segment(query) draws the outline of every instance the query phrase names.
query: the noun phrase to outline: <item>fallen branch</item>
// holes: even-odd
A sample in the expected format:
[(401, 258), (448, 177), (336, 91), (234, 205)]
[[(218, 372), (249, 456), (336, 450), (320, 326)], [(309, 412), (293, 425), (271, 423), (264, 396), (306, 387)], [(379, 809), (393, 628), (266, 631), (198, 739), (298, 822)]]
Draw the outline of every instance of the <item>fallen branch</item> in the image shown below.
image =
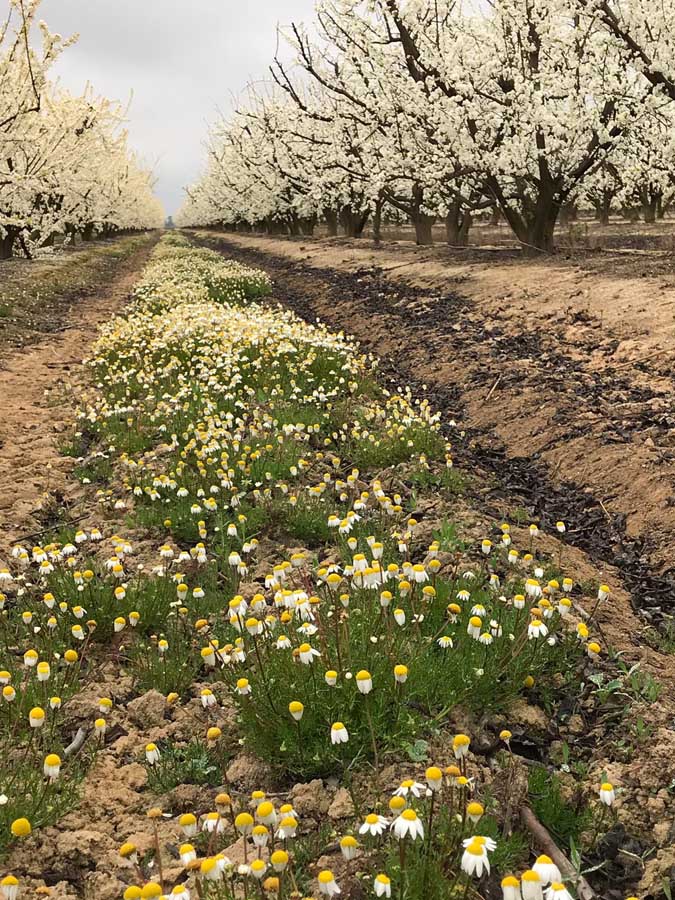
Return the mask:
[(73, 740), (63, 751), (64, 757), (68, 757), (77, 753), (83, 746), (88, 736), (88, 731), (84, 728), (80, 727), (78, 730)]
[(643, 356), (616, 364), (609, 364), (606, 368), (608, 369), (619, 370), (633, 366), (650, 360), (661, 355), (672, 352), (672, 347), (662, 348)]
[(522, 806), (520, 813), (520, 817), (523, 824), (531, 834), (540, 850), (551, 858), (559, 869), (564, 879), (573, 881), (579, 900), (597, 900), (596, 894), (583, 876), (578, 873), (567, 857), (558, 847), (548, 831), (537, 818), (529, 806)]
[(481, 405), (486, 404), (490, 399), (501, 381), (502, 375), (500, 374), (495, 381), (485, 399)]
[[(52, 525), (27, 535), (24, 535), (17, 540), (17, 543), (23, 543), (34, 540), (48, 534), (54, 533), (56, 527)], [(78, 523), (87, 517), (88, 513), (85, 513), (74, 518), (69, 518), (66, 524), (71, 525)]]

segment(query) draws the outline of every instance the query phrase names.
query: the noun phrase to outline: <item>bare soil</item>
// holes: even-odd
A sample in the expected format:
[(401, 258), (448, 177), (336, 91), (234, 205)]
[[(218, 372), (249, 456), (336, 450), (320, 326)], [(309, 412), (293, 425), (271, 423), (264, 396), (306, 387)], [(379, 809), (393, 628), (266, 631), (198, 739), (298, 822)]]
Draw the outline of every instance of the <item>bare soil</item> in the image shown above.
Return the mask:
[(47, 334), (59, 334), (73, 306), (90, 297), (93, 291), (111, 284), (136, 250), (142, 248), (150, 238), (145, 235), (133, 235), (98, 241), (60, 249), (48, 256), (33, 260), (15, 258), (7, 261), (0, 261), (0, 362), (9, 349), (23, 347), (40, 340)]
[[(11, 350), (0, 358), (0, 395), (3, 399), (0, 433), (0, 557), (5, 556), (14, 543), (35, 541), (45, 529), (53, 529), (63, 517), (73, 522), (80, 515), (81, 486), (69, 476), (76, 461), (61, 452), (66, 430), (72, 426), (74, 418), (70, 383), (78, 378), (83, 358), (96, 336), (97, 327), (124, 304), (156, 238), (128, 239), (119, 243), (113, 254), (104, 244), (85, 251), (86, 259), (72, 260), (76, 254), (50, 261), (48, 270), (41, 262), (12, 261), (2, 264), (3, 284), (41, 281), (46, 291), (55, 290), (51, 273), (58, 267), (84, 266), (77, 279), (89, 279), (88, 290), (78, 286), (76, 295), (65, 293), (59, 294), (59, 301), (39, 309), (40, 329), (27, 325), (35, 311), (27, 298), (14, 314), (21, 324), (20, 337), (11, 340), (23, 348)], [(63, 273), (59, 271), (56, 284), (61, 285)], [(27, 274), (26, 266), (38, 266)], [(47, 337), (38, 333), (51, 330)]]

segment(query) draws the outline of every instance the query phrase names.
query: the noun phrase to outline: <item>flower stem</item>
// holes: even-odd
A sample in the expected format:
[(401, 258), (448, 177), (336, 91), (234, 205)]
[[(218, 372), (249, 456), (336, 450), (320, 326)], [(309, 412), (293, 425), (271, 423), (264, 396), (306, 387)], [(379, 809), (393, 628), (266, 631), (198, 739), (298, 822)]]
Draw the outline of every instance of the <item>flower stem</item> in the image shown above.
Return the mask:
[(375, 765), (376, 773), (379, 775), (380, 768), (379, 763), (379, 757), (374, 727), (371, 714), (369, 697), (366, 694), (365, 703), (366, 715), (370, 732)]

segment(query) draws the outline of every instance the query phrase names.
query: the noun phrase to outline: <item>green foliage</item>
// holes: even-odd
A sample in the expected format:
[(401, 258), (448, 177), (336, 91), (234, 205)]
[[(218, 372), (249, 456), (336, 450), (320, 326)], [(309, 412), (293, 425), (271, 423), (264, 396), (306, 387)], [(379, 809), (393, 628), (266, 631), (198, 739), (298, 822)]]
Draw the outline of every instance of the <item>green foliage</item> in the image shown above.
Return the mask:
[(102, 485), (109, 482), (113, 473), (112, 461), (104, 454), (94, 454), (88, 458), (74, 469), (74, 476), (84, 483), (88, 483), (98, 485)]
[(462, 851), (462, 839), (473, 833), (497, 839), (497, 848), (490, 856), (492, 865), (500, 872), (510, 871), (527, 860), (528, 844), (522, 834), (516, 832), (508, 838), (502, 836), (496, 819), (488, 812), (476, 826), (467, 821), (463, 826), (457, 808), (446, 797), (444, 803), (436, 803), (433, 817), (429, 819), (428, 801), (418, 813), (425, 824), (425, 841), (406, 842), (405, 852), (402, 858), (398, 841), (390, 841), (384, 851), (375, 852), (377, 860), (370, 870), (386, 872), (392, 878), (392, 896), (406, 900), (449, 900), (469, 896), (467, 886), (470, 882), (458, 866)]
[(529, 800), (533, 811), (539, 820), (551, 833), (560, 845), (569, 847), (572, 842), (579, 845), (582, 832), (592, 823), (592, 812), (586, 804), (584, 794), (580, 788), (576, 788), (570, 801), (563, 792), (563, 784), (558, 774), (549, 772), (546, 768), (537, 766), (530, 769), (528, 788)]
[(445, 519), (441, 524), (441, 528), (434, 532), (434, 539), (438, 541), (442, 551), (447, 551), (451, 552), (459, 550), (463, 551), (467, 549), (468, 545), (459, 535), (458, 529), (456, 524)]
[(649, 674), (642, 670), (639, 663), (629, 667), (619, 658), (618, 663), (619, 674), (614, 677), (609, 678), (602, 672), (592, 674), (588, 680), (595, 685), (594, 693), (601, 706), (611, 702), (619, 708), (623, 716), (629, 708), (625, 703), (640, 702), (654, 703), (660, 696), (663, 686)]
[[(199, 669), (199, 658), (195, 644), (187, 630), (178, 620), (169, 618), (165, 631), (160, 634), (158, 639), (149, 643), (141, 639), (132, 642), (126, 651), (129, 668), (134, 680), (135, 687), (140, 693), (154, 689), (165, 695), (175, 692), (182, 697), (187, 695)], [(167, 640), (168, 648), (162, 652), (158, 647), (158, 640)]]
[(160, 755), (159, 760), (152, 765), (145, 762), (148, 773), (148, 787), (154, 793), (159, 795), (167, 792), (183, 784), (218, 786), (223, 782), (223, 765), (228, 760), (214, 750), (209, 749), (203, 741), (193, 740), (186, 744), (161, 742), (157, 745)]
[(651, 647), (663, 653), (670, 654), (675, 654), (675, 618), (669, 617), (658, 627), (650, 627), (645, 630), (642, 635), (646, 643)]
[(293, 507), (286, 502), (279, 502), (274, 505), (272, 514), (273, 520), (278, 522), (290, 536), (310, 549), (321, 547), (329, 541), (331, 533), (327, 523), (326, 503), (319, 500), (312, 501), (302, 497)]
[(416, 488), (436, 488), (441, 490), (444, 495), (461, 495), (466, 490), (466, 477), (454, 467), (444, 467), (439, 471), (424, 465), (420, 465), (409, 472), (406, 479)]
[[(243, 734), (252, 750), (297, 777), (325, 776), (359, 760), (383, 760), (389, 752), (425, 737), (459, 704), (481, 713), (504, 709), (524, 689), (526, 675), (543, 681), (555, 673), (571, 670), (579, 652), (577, 643), (563, 632), (554, 646), (527, 639), (528, 615), (498, 601), (482, 579), (458, 577), (452, 580), (436, 578), (431, 592), (423, 594), (418, 584), (406, 595), (395, 592), (389, 608), (381, 608), (377, 593), (363, 588), (349, 591), (349, 608), (344, 610), (337, 590), (323, 588), (314, 610), (314, 625), (319, 628), (321, 653), (309, 666), (297, 661), (299, 638), (292, 641), (297, 651), (276, 648), (276, 638), (252, 638), (242, 635), (249, 665), (246, 672), (253, 694), (238, 698)], [(484, 606), (483, 620), (501, 634), (486, 645), (467, 634), (474, 605)], [(471, 590), (471, 602), (463, 605), (460, 613), (449, 616), (446, 604), (462, 590)], [(331, 745), (331, 725), (335, 720), (347, 724), (349, 744)], [(363, 669), (371, 674), (374, 688), (367, 696), (358, 691), (356, 674)], [(291, 701), (304, 703), (303, 720), (295, 723), (288, 710)], [(395, 680), (394, 666), (406, 665), (409, 677), (402, 685)], [(392, 615), (396, 606), (405, 611), (406, 621), (399, 626)], [(337, 683), (332, 687), (323, 676), (327, 669), (337, 671)], [(441, 637), (451, 638), (452, 645), (444, 648), (437, 643)], [(226, 669), (221, 675), (234, 687), (233, 679)]]
[(63, 816), (78, 805), (81, 782), (86, 772), (88, 760), (81, 756), (72, 760), (62, 761), (61, 774), (56, 782), (52, 783), (43, 776), (42, 765), (44, 753), (63, 753), (58, 738), (54, 736), (48, 749), (33, 748), (32, 752), (13, 760), (5, 759), (0, 768), (0, 789), (7, 799), (6, 803), (0, 805), (0, 858), (4, 857), (10, 847), (23, 839), (14, 837), (11, 831), (11, 823), (18, 818), (27, 818), (33, 830), (55, 824)]

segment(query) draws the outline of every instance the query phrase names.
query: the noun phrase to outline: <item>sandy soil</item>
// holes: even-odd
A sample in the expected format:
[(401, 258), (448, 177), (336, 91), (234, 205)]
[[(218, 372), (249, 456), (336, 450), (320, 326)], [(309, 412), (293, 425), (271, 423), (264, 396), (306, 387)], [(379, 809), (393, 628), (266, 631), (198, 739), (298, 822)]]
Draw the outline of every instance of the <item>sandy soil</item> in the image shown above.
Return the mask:
[(67, 478), (76, 461), (60, 452), (64, 432), (72, 425), (74, 413), (68, 384), (77, 376), (83, 358), (96, 335), (97, 327), (122, 305), (146, 260), (154, 239), (145, 242), (128, 257), (124, 257), (110, 274), (110, 282), (100, 287), (93, 283), (90, 292), (60, 311), (62, 316), (58, 332), (41, 339), (24, 350), (11, 352), (0, 361), (0, 395), (4, 399), (0, 431), (0, 521), (4, 524), (0, 534), (0, 557), (6, 555), (11, 546), (20, 539), (25, 542), (37, 539), (44, 528), (52, 527), (59, 517), (65, 516), (72, 521), (78, 518), (81, 491), (76, 480)]

